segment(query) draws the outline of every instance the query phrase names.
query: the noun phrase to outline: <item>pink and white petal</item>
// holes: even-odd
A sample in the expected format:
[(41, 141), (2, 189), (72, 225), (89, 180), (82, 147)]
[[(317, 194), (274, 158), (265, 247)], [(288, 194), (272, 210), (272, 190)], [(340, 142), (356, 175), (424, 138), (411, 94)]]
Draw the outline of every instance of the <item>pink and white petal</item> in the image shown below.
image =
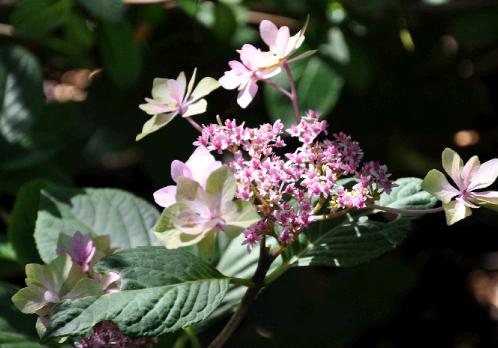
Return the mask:
[(239, 61), (233, 60), (228, 62), (228, 64), (233, 71), (233, 73), (242, 74), (250, 73), (250, 70)]
[(176, 203), (176, 186), (172, 185), (171, 185), (158, 190), (153, 194), (155, 202), (160, 206), (165, 208), (170, 206)]
[(275, 49), (271, 51), (282, 57), (285, 57), (289, 52), (289, 46), (290, 32), (288, 27), (286, 26), (281, 26), (278, 31), (276, 40)]
[(237, 98), (237, 102), (241, 108), (246, 108), (250, 103), (253, 99), (257, 93), (258, 89), (257, 83), (251, 79), (239, 93)]
[(188, 84), (186, 93), (185, 98), (185, 100), (188, 100), (192, 92), (193, 88), (195, 84), (196, 75), (197, 71), (197, 68), (195, 68), (192, 75), (191, 79), (190, 79)]
[(169, 79), (161, 78), (156, 78), (153, 80), (152, 95), (153, 99), (160, 103), (167, 104), (175, 103), (175, 101), (171, 96), (170, 88), (168, 83)]
[(171, 176), (174, 182), (177, 183), (179, 178), (182, 177), (192, 178), (192, 173), (188, 167), (187, 164), (182, 162), (178, 160), (174, 160), (171, 164)]
[(215, 79), (210, 77), (206, 77), (202, 79), (201, 79), (191, 94), (192, 100), (197, 100), (209, 94), (220, 86), (219, 82)]
[(216, 161), (212, 163), (207, 165), (204, 169), (204, 171), (199, 173), (199, 175), (196, 175), (195, 179), (205, 190), (206, 186), (206, 183), (207, 179), (212, 172), (222, 166), (222, 164), (220, 161)]
[(479, 169), (475, 171), (470, 180), (470, 184), (468, 188), (471, 191), (488, 187), (495, 182), (498, 176), (498, 159), (492, 159), (480, 165)]
[(205, 112), (207, 108), (207, 103), (206, 99), (202, 99), (194, 103), (188, 105), (184, 114), (183, 115), (184, 118), (199, 114), (201, 114)]
[(443, 173), (437, 170), (433, 169), (428, 172), (422, 183), (422, 188), (436, 197), (444, 203), (448, 203), (455, 196), (459, 195), (459, 191), (450, 184)]
[(181, 105), (182, 104), (185, 90), (181, 88), (183, 87), (177, 82), (179, 81), (175, 80), (172, 79), (167, 82), (171, 98), (177, 105)]
[(214, 157), (206, 147), (200, 146), (194, 152), (190, 157), (186, 163), (188, 167), (192, 174), (192, 179), (197, 182), (204, 188), (205, 183), (205, 179), (211, 172), (214, 164), (219, 164), (221, 167), (221, 162), (217, 161)]
[(452, 201), (448, 203), (443, 203), (443, 207), (445, 212), (447, 225), (451, 225), (471, 215), (472, 213), (471, 209), (466, 206), (461, 202), (457, 201)]
[(224, 89), (231, 90), (239, 87), (241, 83), (241, 77), (235, 74), (232, 69), (232, 71), (225, 72), (224, 76), (221, 77), (218, 81), (220, 84)]
[(142, 132), (136, 136), (136, 141), (138, 141), (150, 134), (165, 126), (171, 122), (177, 114), (176, 110), (175, 112), (169, 113), (163, 113), (155, 115), (146, 122), (145, 123), (142, 128)]
[(187, 85), (186, 76), (184, 72), (182, 72), (184, 71), (180, 72), (176, 80), (178, 84), (179, 92), (180, 92), (179, 95), (181, 96), (181, 100), (183, 100), (185, 96), (186, 92)]
[(266, 45), (271, 48), (275, 46), (278, 29), (276, 25), (272, 22), (268, 20), (263, 20), (260, 24), (259, 29), (260, 35), (263, 41)]
[(480, 162), (477, 156), (474, 156), (468, 160), (465, 165), (462, 172), (462, 178), (464, 187), (469, 187), (470, 181), (479, 168), (480, 166)]
[(485, 191), (483, 192), (473, 192), (473, 202), (479, 205), (489, 209), (498, 210), (498, 191)]
[(243, 64), (250, 70), (252, 70), (257, 67), (257, 63), (259, 54), (260, 52), (257, 48), (250, 44), (244, 44), (239, 52), (240, 54), (240, 59)]
[(442, 164), (444, 169), (447, 173), (453, 180), (457, 186), (461, 189), (465, 189), (461, 175), (463, 170), (463, 162), (459, 155), (453, 150), (449, 148), (445, 148), (442, 154)]
[(169, 107), (167, 105), (159, 103), (152, 99), (146, 98), (147, 103), (138, 105), (140, 106), (138, 107), (145, 112), (150, 115), (154, 115), (162, 113), (171, 111)]

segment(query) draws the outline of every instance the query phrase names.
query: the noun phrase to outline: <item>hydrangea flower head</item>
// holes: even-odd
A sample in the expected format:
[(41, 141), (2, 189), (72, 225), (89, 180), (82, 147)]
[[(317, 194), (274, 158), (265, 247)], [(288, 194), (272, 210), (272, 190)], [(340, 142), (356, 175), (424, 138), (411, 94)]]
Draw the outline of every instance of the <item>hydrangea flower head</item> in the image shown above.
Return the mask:
[(207, 106), (207, 102), (204, 97), (220, 86), (215, 79), (208, 77), (202, 78), (194, 89), (196, 74), (195, 70), (187, 86), (186, 76), (183, 70), (176, 79), (155, 78), (153, 82), (152, 94), (152, 98), (145, 98), (147, 103), (139, 105), (142, 110), (153, 117), (144, 124), (142, 131), (136, 138), (137, 141), (151, 133), (165, 126), (169, 123), (178, 115), (186, 118), (198, 114), (205, 113)]
[(442, 158), (443, 168), (453, 181), (455, 186), (450, 184), (443, 173), (434, 169), (429, 172), (424, 179), (422, 187), (442, 201), (444, 210), (446, 215), (447, 224), (450, 225), (471, 215), (471, 208), (478, 208), (482, 206), (493, 209), (498, 209), (498, 191), (477, 191), (492, 185), (498, 176), (498, 159), (493, 159), (481, 164), (477, 156), (473, 156), (464, 164), (459, 155), (451, 149), (447, 148), (442, 152)]
[[(179, 178), (184, 177), (190, 179), (198, 183), (203, 189), (205, 187), (207, 179), (212, 172), (222, 166), (221, 162), (216, 160), (206, 148), (200, 145), (185, 163), (178, 160), (173, 161), (171, 165), (171, 176), (174, 182), (178, 184)], [(163, 207), (168, 207), (176, 202), (176, 197), (177, 185), (170, 185), (159, 190), (154, 193), (154, 199), (157, 204)]]

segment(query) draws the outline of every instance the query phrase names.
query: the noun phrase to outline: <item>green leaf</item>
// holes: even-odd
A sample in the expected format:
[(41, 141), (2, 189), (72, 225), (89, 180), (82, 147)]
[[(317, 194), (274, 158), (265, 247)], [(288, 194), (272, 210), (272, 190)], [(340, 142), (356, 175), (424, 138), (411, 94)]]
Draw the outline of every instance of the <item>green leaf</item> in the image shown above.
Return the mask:
[(48, 346), (38, 344), (36, 339), (27, 337), (23, 335), (9, 331), (0, 331), (0, 347), (5, 348), (43, 348)]
[(116, 189), (77, 189), (58, 187), (51, 187), (42, 191), (35, 231), (35, 238), (38, 250), (43, 261), (47, 263), (56, 257), (57, 241), (61, 233), (71, 236), (78, 230), (84, 234), (99, 235), (110, 235), (112, 246), (126, 249), (141, 246), (158, 245), (159, 243), (150, 231), (159, 216), (157, 209), (142, 199), (124, 191)]
[(0, 281), (0, 332), (16, 332), (24, 334), (28, 336), (34, 337), (36, 336), (35, 325), (36, 318), (34, 316), (22, 314), (12, 303), (11, 298), (19, 289), (17, 286)]
[(401, 209), (429, 209), (435, 206), (438, 200), (430, 193), (422, 189), (422, 180), (418, 178), (410, 177), (404, 178), (397, 179), (394, 183), (399, 186), (393, 188), (390, 194), (383, 193), (377, 203), (379, 205), (392, 208)]
[(94, 325), (103, 320), (110, 320), (117, 324), (124, 334), (135, 337), (158, 336), (164, 333), (175, 331), (205, 319), (221, 302), (228, 288), (229, 278), (223, 275), (211, 266), (193, 255), (180, 250), (167, 250), (161, 247), (145, 247), (124, 251), (104, 258), (96, 266), (97, 272), (116, 272), (122, 276), (122, 291), (98, 297), (88, 297), (73, 301), (65, 301), (54, 308), (45, 339), (64, 336), (82, 336), (90, 333)]
[(15, 34), (22, 37), (37, 38), (41, 37), (62, 24), (66, 21), (71, 8), (72, 3), (71, 0), (22, 0), (13, 12), (10, 18), (10, 22), (14, 26)]
[(97, 33), (97, 44), (104, 63), (104, 70), (115, 85), (121, 88), (128, 88), (139, 78), (142, 66), (141, 53), (137, 43), (134, 38), (130, 24), (126, 21), (118, 23), (107, 23), (103, 22), (99, 25)]
[[(343, 79), (325, 62), (318, 55), (292, 64), (293, 75), (296, 82), (297, 93), (299, 98), (300, 113), (304, 114), (307, 110), (312, 109), (317, 110), (325, 116), (330, 112), (338, 100), (343, 84)], [(265, 99), (268, 111), (273, 120), (281, 119), (287, 127), (295, 121), (293, 110), (289, 99), (274, 88), (268, 85), (264, 85), (264, 91)], [(283, 72), (273, 79), (278, 84), (289, 89), (289, 85), (286, 74)]]
[(97, 0), (99, 1), (91, 0), (78, 0), (78, 2), (92, 14), (96, 18), (105, 21), (116, 22), (122, 19), (124, 11), (124, 6), (122, 0)]
[(11, 243), (7, 241), (4, 235), (0, 235), (0, 259), (2, 259), (12, 261), (17, 261), (17, 257), (14, 249), (13, 248)]
[(339, 226), (333, 228), (319, 235), (315, 238), (310, 238), (306, 247), (292, 258), (290, 262), (298, 266), (316, 266), (339, 267), (348, 267), (357, 265), (371, 260), (398, 246), (400, 242), (404, 239), (409, 230), (411, 219), (402, 217), (390, 222), (385, 222), (373, 221), (364, 216), (354, 219), (350, 217), (349, 221)]
[(24, 184), (18, 192), (14, 206), (11, 215), (7, 231), (7, 235), (10, 242), (19, 262), (24, 264), (34, 262), (39, 262), (40, 258), (35, 244), (34, 235), (35, 225), (40, 198), (40, 191), (44, 188), (48, 187), (52, 185), (49, 181), (43, 180), (35, 180)]
[(30, 131), (35, 121), (39, 116), (44, 101), (42, 82), (42, 74), (38, 63), (33, 55), (25, 49), (19, 46), (8, 45), (0, 48), (0, 96), (1, 100), (0, 119), (0, 154), (2, 158), (9, 155), (7, 145), (17, 145), (27, 148), (31, 147)]

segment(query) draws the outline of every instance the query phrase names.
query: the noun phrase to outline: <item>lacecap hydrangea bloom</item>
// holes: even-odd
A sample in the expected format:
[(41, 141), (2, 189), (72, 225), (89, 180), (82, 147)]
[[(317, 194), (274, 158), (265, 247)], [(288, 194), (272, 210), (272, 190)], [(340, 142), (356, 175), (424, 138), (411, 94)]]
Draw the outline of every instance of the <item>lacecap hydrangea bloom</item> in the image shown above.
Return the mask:
[(453, 149), (446, 148), (442, 154), (442, 164), (444, 169), (453, 181), (455, 186), (450, 184), (443, 173), (435, 169), (431, 170), (426, 176), (422, 184), (424, 189), (432, 194), (442, 201), (448, 226), (453, 224), (471, 215), (471, 209), (482, 207), (498, 210), (498, 191), (480, 191), (490, 186), (495, 182), (498, 176), (498, 159), (493, 159), (481, 164), (477, 156), (473, 156), (464, 164), (460, 156)]

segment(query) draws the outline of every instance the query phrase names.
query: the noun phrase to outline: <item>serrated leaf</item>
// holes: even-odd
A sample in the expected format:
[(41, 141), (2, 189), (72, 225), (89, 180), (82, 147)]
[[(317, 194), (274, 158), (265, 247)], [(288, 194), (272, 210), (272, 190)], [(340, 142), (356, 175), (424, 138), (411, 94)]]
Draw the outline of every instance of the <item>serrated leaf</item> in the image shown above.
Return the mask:
[(429, 209), (435, 206), (438, 200), (433, 195), (422, 189), (422, 179), (410, 177), (411, 178), (403, 178), (397, 179), (394, 183), (399, 186), (393, 188), (390, 194), (383, 193), (380, 198), (376, 203), (381, 206), (400, 209)]
[(42, 260), (47, 263), (56, 257), (56, 248), (60, 232), (72, 236), (76, 231), (80, 231), (84, 234), (99, 235), (110, 235), (112, 247), (122, 248), (126, 249), (141, 246), (158, 245), (159, 241), (153, 236), (151, 230), (159, 216), (157, 209), (144, 200), (124, 191), (116, 189), (78, 189), (58, 187), (51, 187), (42, 191), (34, 235), (37, 247)]
[(333, 228), (315, 238), (310, 238), (306, 247), (292, 258), (290, 262), (297, 266), (316, 266), (339, 267), (348, 267), (357, 265), (371, 260), (398, 246), (400, 242), (404, 239), (409, 230), (411, 219), (402, 217), (390, 222), (385, 222), (373, 221), (364, 216), (353, 219), (339, 226)]
[(124, 10), (123, 0), (78, 0), (78, 2), (92, 14), (95, 18), (100, 19), (105, 21), (116, 22), (120, 20), (123, 16)]
[(118, 23), (108, 23), (104, 22), (100, 23), (97, 33), (97, 44), (104, 63), (104, 71), (110, 78), (115, 85), (121, 88), (128, 88), (139, 78), (142, 66), (141, 53), (137, 43), (134, 38), (131, 26), (126, 20)]
[(22, 0), (11, 15), (10, 21), (15, 30), (15, 34), (22, 37), (37, 38), (43, 36), (52, 30), (63, 24), (66, 20), (71, 8), (71, 0)]
[(122, 276), (122, 291), (98, 297), (88, 297), (73, 301), (65, 301), (54, 308), (45, 339), (69, 335), (74, 337), (88, 334), (94, 325), (103, 320), (112, 320), (124, 334), (135, 337), (158, 336), (164, 333), (175, 331), (205, 319), (221, 302), (228, 288), (229, 278), (223, 275), (211, 266), (198, 258), (181, 250), (167, 250), (161, 247), (145, 247), (124, 251), (104, 258), (96, 266), (97, 272), (116, 272)]
[[(39, 117), (43, 102), (42, 76), (40, 68), (34, 56), (27, 50), (19, 46), (8, 45), (0, 48), (0, 96), (1, 100), (0, 119), (0, 145), (5, 142), (11, 145), (18, 145), (26, 148), (31, 146), (30, 131), (35, 121)], [(2, 153), (9, 149), (2, 147)]]
[[(325, 116), (328, 114), (336, 103), (343, 85), (343, 80), (323, 59), (317, 56), (314, 56), (309, 59), (302, 60), (291, 65), (299, 99), (300, 113), (304, 114), (307, 110), (312, 109), (317, 110)], [(295, 121), (292, 105), (287, 97), (283, 96), (279, 91), (269, 85), (265, 85), (264, 90), (265, 100), (270, 117), (274, 120), (281, 119), (287, 127)], [(286, 74), (282, 72), (273, 79), (277, 83), (289, 90), (289, 84)]]

